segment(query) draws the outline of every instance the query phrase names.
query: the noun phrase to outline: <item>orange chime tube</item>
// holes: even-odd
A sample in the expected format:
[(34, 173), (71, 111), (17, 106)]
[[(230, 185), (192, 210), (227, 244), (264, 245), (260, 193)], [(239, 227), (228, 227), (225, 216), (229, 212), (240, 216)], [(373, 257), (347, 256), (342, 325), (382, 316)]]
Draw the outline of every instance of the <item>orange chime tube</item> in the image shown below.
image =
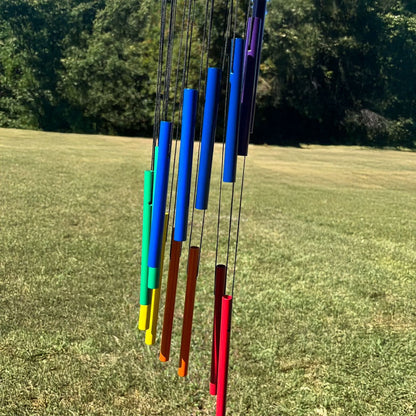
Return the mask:
[(192, 246), (189, 251), (187, 275), (187, 281), (184, 312), (182, 332), (180, 356), (178, 375), (182, 377), (186, 376), (188, 372), (189, 358), (192, 328), (193, 314), (194, 307), (196, 286), (199, 265), (200, 247)]
[(172, 236), (170, 258), (165, 304), (164, 317), (161, 342), (159, 361), (165, 362), (169, 360), (173, 322), (175, 303), (180, 260), (182, 245), (182, 241), (175, 241), (173, 238), (173, 231)]
[(225, 286), (227, 269), (225, 265), (216, 265), (215, 272), (214, 313), (213, 327), (212, 344), (211, 372), (210, 381), (210, 395), (217, 395), (217, 381), (218, 367), (219, 349), (220, 335), (221, 313), (221, 307), (222, 297), (225, 292)]
[[(158, 318), (161, 287), (156, 289), (152, 289), (149, 322), (149, 327), (146, 331), (145, 336), (145, 343), (148, 345), (152, 345), (155, 343), (157, 328)], [(169, 216), (169, 213), (165, 213), (164, 226), (162, 245), (161, 257), (160, 268), (160, 287), (163, 274), (163, 269), (165, 248), (166, 244), (167, 232), (167, 228)]]
[(227, 392), (228, 370), (229, 354), (230, 340), (231, 322), (232, 306), (232, 296), (223, 295), (222, 299), (221, 316), (220, 338), (219, 351), (218, 370), (217, 393), (216, 416), (225, 416), (226, 408), (226, 396)]

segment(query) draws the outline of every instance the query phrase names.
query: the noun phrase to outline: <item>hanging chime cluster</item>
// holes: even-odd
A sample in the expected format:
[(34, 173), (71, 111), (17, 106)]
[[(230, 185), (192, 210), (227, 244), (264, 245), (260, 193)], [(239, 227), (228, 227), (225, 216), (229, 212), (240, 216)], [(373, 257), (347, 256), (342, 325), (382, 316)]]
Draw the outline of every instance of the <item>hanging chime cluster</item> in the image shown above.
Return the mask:
[[(238, 5), (234, 0), (227, 0), (227, 12), (224, 18), (224, 46), (221, 59), (222, 68), (209, 67), (209, 57), (214, 11), (214, 0), (206, 0), (198, 85), (196, 89), (188, 88), (191, 56), (196, 9), (195, 0), (184, 0), (182, 9), (178, 12), (177, 0), (161, 0), (161, 26), (151, 169), (144, 172), (144, 187), (139, 329), (145, 331), (145, 342), (150, 345), (155, 344), (166, 243), (171, 224), (170, 250), (160, 351), (160, 362), (169, 361), (178, 276), (183, 243), (189, 238), (187, 277), (178, 374), (183, 377), (188, 374), (194, 304), (206, 211), (208, 204), (216, 130), (222, 90), (225, 102), (223, 145), (220, 177), (215, 270), (211, 374), (210, 381), (210, 393), (217, 396), (216, 416), (225, 415), (231, 320), (245, 165), (249, 142), (253, 129), (255, 102), (266, 11), (266, 0), (256, 0), (248, 6), (245, 39), (236, 37)], [(218, 264), (221, 200), (223, 183), (232, 183), (228, 237), (227, 264)], [(231, 290), (227, 290), (227, 276), (230, 240), (238, 156), (243, 157)], [(198, 114), (198, 97), (201, 93), (206, 98), (200, 105), (201, 122), (194, 190), (191, 190), (193, 156)], [(201, 230), (198, 245), (191, 245), (195, 210), (202, 211)], [(179, 30), (179, 45), (177, 54), (176, 77), (172, 77), (175, 32)], [(193, 197), (190, 229), (188, 237), (188, 222), (191, 193)], [(178, 166), (176, 170), (178, 140), (180, 144)], [(177, 124), (175, 119), (179, 113), (181, 122)], [(177, 24), (177, 15), (181, 15), (181, 22)]]

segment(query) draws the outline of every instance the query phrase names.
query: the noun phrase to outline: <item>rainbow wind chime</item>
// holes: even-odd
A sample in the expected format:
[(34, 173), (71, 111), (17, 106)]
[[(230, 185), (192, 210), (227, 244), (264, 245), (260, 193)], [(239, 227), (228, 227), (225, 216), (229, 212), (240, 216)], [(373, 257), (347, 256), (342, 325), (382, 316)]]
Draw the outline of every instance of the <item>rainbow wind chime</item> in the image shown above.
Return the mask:
[[(214, 0), (206, 0), (198, 88), (188, 88), (190, 81), (190, 66), (195, 17), (195, 0), (185, 0), (179, 14), (177, 0), (161, 0), (161, 27), (155, 115), (151, 169), (144, 172), (144, 187), (139, 329), (145, 331), (145, 342), (150, 345), (155, 344), (166, 244), (172, 217), (170, 250), (160, 351), (160, 362), (169, 361), (177, 284), (183, 243), (189, 238), (187, 278), (178, 375), (184, 377), (188, 372), (194, 304), (206, 211), (208, 206), (215, 138), (221, 97), (224, 96), (224, 127), (219, 196), (215, 269), (211, 374), (210, 379), (210, 393), (217, 396), (216, 416), (225, 414), (232, 308), (245, 166), (250, 136), (253, 131), (256, 92), (266, 11), (266, 0), (256, 0), (248, 7), (245, 39), (236, 37), (238, 6), (233, 0), (228, 0), (227, 12), (224, 17), (224, 46), (221, 59), (222, 68), (209, 67), (209, 56), (214, 12)], [(232, 184), (227, 256), (227, 264), (218, 264), (221, 201), (223, 182)], [(238, 156), (243, 157), (231, 292), (227, 288), (227, 277), (232, 215)], [(198, 113), (201, 117), (200, 134), (195, 181), (195, 189), (191, 190), (193, 155)], [(202, 212), (201, 231), (198, 245), (191, 245), (195, 209)], [(173, 53), (175, 38), (178, 46), (176, 72), (173, 66)], [(191, 195), (193, 195), (190, 231), (188, 237), (188, 223)], [(180, 146), (178, 166), (176, 170), (177, 149), (180, 137)], [(203, 103), (198, 105), (199, 95), (206, 97)], [(181, 15), (181, 22), (177, 23), (177, 14)], [(181, 123), (174, 122), (176, 117), (180, 118)], [(180, 33), (176, 38), (175, 31)], [(176, 177), (176, 193), (174, 187)]]

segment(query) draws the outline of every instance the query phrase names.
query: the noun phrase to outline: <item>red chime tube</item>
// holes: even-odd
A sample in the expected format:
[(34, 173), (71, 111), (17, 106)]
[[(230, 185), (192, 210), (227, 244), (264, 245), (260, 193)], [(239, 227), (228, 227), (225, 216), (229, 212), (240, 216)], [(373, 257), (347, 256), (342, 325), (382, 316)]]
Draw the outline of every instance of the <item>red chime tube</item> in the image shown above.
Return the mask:
[(220, 338), (219, 351), (218, 370), (217, 393), (216, 416), (225, 416), (226, 408), (227, 381), (228, 377), (229, 348), (230, 344), (231, 317), (232, 309), (232, 296), (223, 295), (222, 299), (221, 316)]
[(220, 336), (221, 314), (221, 307), (222, 297), (225, 292), (225, 286), (227, 269), (225, 265), (217, 265), (215, 269), (215, 290), (214, 294), (215, 298), (214, 303), (214, 313), (213, 326), (212, 347), (211, 369), (210, 384), (210, 395), (217, 395), (217, 380), (218, 368), (219, 348)]
[(200, 247), (191, 246), (189, 252), (187, 276), (187, 281), (184, 312), (182, 332), (180, 358), (178, 372), (179, 376), (184, 377), (187, 375), (189, 362), (189, 357), (191, 338), (194, 306), (196, 285), (199, 265)]
[(182, 241), (175, 241), (173, 238), (173, 231), (172, 233), (171, 250), (167, 286), (165, 304), (164, 317), (161, 342), (159, 361), (165, 362), (169, 360), (171, 343), (171, 339), (175, 304), (179, 267), (182, 245)]

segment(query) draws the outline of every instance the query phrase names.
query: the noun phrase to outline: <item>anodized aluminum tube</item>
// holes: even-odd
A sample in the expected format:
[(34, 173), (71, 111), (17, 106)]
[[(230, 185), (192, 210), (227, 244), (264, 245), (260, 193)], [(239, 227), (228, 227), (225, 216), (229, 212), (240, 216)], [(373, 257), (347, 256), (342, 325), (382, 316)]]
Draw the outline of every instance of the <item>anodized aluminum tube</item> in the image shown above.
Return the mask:
[(172, 128), (172, 122), (161, 121), (160, 125), (159, 146), (157, 169), (156, 173), (155, 190), (150, 238), (148, 263), (149, 269), (148, 288), (155, 289), (159, 287), (159, 269), (161, 258), (165, 214), (169, 173), (170, 155), (170, 151)]
[(218, 369), (219, 347), (220, 335), (221, 313), (221, 309), (222, 297), (225, 293), (225, 288), (227, 268), (225, 265), (220, 264), (215, 267), (215, 279), (214, 302), (214, 310), (213, 329), (212, 344), (211, 365), (210, 388), (210, 395), (217, 395), (217, 381)]
[[(145, 343), (148, 345), (152, 345), (155, 343), (157, 326), (159, 309), (160, 299), (160, 295), (161, 289), (159, 284), (159, 288), (150, 290), (152, 292), (150, 305), (149, 324), (145, 334)], [(161, 260), (159, 268), (160, 270), (160, 284), (162, 279), (163, 274), (164, 256), (166, 243), (167, 233), (167, 228), (169, 216), (168, 212), (165, 213), (164, 223), (163, 240), (162, 245)]]
[(240, 107), (242, 74), (243, 70), (243, 60), (244, 40), (240, 38), (237, 38), (232, 41), (233, 55), (233, 59), (230, 71), (230, 92), (228, 106), (228, 111), (225, 148), (224, 160), (223, 179), (224, 182), (235, 182), (236, 178), (237, 152), (237, 145)]
[(232, 296), (223, 295), (222, 299), (221, 314), (220, 340), (219, 349), (218, 374), (217, 391), (216, 416), (225, 416), (226, 410), (226, 400), (228, 376), (229, 353), (230, 341), (231, 322), (232, 306)]
[(261, 19), (260, 23), (259, 34), (260, 39), (259, 40), (259, 51), (257, 55), (255, 74), (254, 88), (253, 95), (252, 103), (251, 118), (250, 132), (252, 135), (254, 128), (255, 111), (256, 101), (256, 96), (258, 80), (260, 66), (261, 56), (261, 50), (263, 42), (264, 32), (264, 27), (266, 11), (266, 5), (268, 0), (255, 0), (253, 4), (253, 17), (257, 17)]
[(146, 330), (149, 323), (149, 307), (150, 299), (148, 285), (148, 259), (152, 208), (152, 200), (153, 178), (153, 171), (148, 170), (144, 172), (144, 185), (143, 208), (142, 244), (141, 270), (140, 287), (140, 309), (138, 326), (139, 330)]
[(209, 68), (208, 71), (203, 122), (199, 167), (195, 208), (199, 210), (205, 210), (208, 206), (209, 193), (212, 165), (213, 152), (215, 139), (215, 133), (216, 129), (221, 85), (221, 70), (217, 68)]
[(187, 231), (191, 181), (193, 152), (195, 131), (198, 91), (193, 89), (185, 89), (184, 94), (182, 116), (181, 137), (178, 172), (178, 176), (176, 200), (174, 241), (186, 241)]
[(184, 377), (187, 375), (188, 371), (191, 340), (193, 317), (195, 298), (196, 285), (199, 266), (200, 248), (192, 245), (189, 252), (187, 275), (187, 280), (184, 311), (182, 332), (179, 364), (178, 373), (179, 376)]
[(169, 267), (165, 301), (164, 317), (162, 330), (160, 352), (159, 357), (160, 361), (164, 362), (169, 361), (170, 353), (172, 331), (177, 288), (177, 284), (182, 245), (182, 242), (174, 241), (172, 235)]
[(256, 78), (256, 69), (257, 55), (259, 52), (259, 42), (260, 38), (259, 34), (261, 19), (257, 18), (249, 18), (247, 26), (246, 43), (245, 47), (244, 66), (243, 83), (241, 99), (240, 114), (238, 149), (238, 155), (247, 156), (248, 150), (251, 122), (253, 108), (254, 90), (254, 85)]

